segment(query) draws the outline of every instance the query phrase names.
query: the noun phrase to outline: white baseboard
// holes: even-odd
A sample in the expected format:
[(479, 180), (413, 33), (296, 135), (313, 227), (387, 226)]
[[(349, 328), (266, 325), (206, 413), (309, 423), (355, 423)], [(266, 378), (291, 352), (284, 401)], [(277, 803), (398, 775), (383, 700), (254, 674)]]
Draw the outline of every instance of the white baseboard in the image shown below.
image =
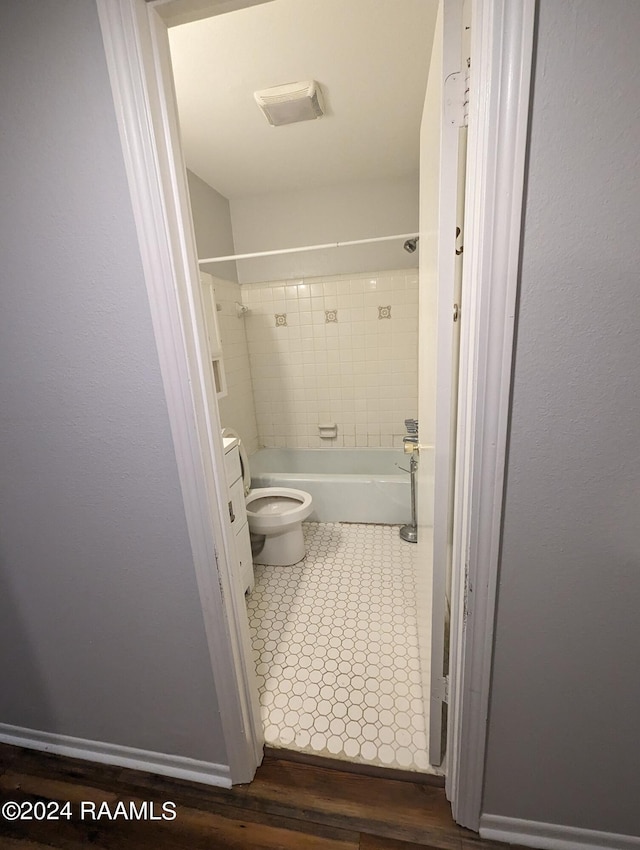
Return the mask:
[(113, 765), (206, 784), (221, 787), (232, 787), (229, 766), (197, 760), (182, 756), (155, 752), (109, 743), (89, 740), (34, 730), (0, 723), (0, 743), (29, 748), (99, 763)]
[(585, 829), (487, 814), (482, 814), (480, 821), (480, 834), (482, 838), (546, 850), (638, 850), (640, 846), (640, 837)]

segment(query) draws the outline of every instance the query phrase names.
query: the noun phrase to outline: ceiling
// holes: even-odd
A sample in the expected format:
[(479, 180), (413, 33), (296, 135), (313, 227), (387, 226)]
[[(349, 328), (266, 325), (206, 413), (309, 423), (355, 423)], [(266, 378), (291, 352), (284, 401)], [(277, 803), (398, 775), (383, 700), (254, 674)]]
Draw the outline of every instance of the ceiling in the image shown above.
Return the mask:
[[(263, 4), (171, 28), (169, 34), (186, 166), (228, 199), (354, 181), (407, 175), (418, 170), (419, 132), (438, 0), (275, 0)], [(277, 127), (270, 126), (254, 101), (253, 91), (309, 78), (321, 84), (327, 114), (318, 120)]]

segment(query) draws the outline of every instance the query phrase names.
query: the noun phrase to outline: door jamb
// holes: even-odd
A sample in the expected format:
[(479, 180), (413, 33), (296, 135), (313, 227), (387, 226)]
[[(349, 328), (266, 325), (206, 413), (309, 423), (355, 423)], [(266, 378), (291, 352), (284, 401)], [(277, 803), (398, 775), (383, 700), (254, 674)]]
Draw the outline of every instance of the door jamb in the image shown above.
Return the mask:
[[(447, 702), (445, 660), (447, 612), (447, 563), (450, 552), (451, 517), (454, 481), (451, 472), (453, 442), (456, 436), (451, 434), (453, 402), (457, 389), (453, 384), (454, 325), (452, 319), (455, 294), (456, 239), (455, 234), (458, 216), (459, 133), (463, 118), (463, 106), (461, 97), (458, 110), (449, 108), (447, 102), (451, 97), (448, 84), (455, 76), (464, 78), (462, 52), (463, 0), (446, 0), (442, 5), (442, 32), (441, 99), (437, 221), (435, 253), (436, 307), (436, 358), (434, 442), (434, 478), (435, 496), (433, 514), (431, 657), (431, 675), (429, 685), (429, 759), (432, 765), (447, 767), (446, 750), (442, 737), (444, 726), (442, 704)], [(429, 272), (427, 268), (424, 272), (425, 281)], [(430, 243), (422, 240), (425, 247)]]
[(447, 792), (456, 822), (477, 831), (481, 811), (488, 724), (492, 655), (502, 524), (517, 292), (518, 286), (533, 52), (536, 0), (474, 0), (472, 20), (470, 103), (465, 211), (465, 252), (460, 362), (457, 453), (454, 518), (450, 699), (449, 710)]

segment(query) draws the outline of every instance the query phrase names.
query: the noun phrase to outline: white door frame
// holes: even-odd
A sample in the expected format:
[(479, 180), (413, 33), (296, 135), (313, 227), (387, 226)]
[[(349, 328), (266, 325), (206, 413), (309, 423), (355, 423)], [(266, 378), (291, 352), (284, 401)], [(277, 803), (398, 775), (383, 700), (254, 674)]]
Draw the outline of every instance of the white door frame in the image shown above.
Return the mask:
[[(535, 0), (474, 0), (472, 99), (470, 107), (465, 248), (465, 317), (462, 330), (454, 562), (466, 562), (466, 579), (453, 587), (452, 634), (452, 676), (449, 714), (447, 790), (456, 820), (477, 831), (481, 801), (500, 534), (517, 282)], [(194, 237), (179, 135), (166, 28), (159, 11), (166, 0), (97, 0), (105, 47), (166, 395), (232, 782), (249, 782), (262, 758), (263, 743), (244, 602), (233, 577), (233, 548), (226, 509), (226, 487), (218, 411), (208, 408), (207, 398), (214, 398), (211, 372), (199, 342), (206, 339)], [(255, 0), (208, 0), (210, 14), (255, 4)], [(183, 0), (184, 9), (207, 6), (207, 0)], [(169, 0), (172, 11), (181, 9), (179, 0)]]
[[(447, 565), (452, 552), (450, 543), (454, 479), (452, 473), (455, 450), (452, 428), (453, 401), (457, 392), (453, 361), (455, 329), (453, 319), (457, 257), (456, 252), (456, 226), (459, 222), (459, 185), (460, 129), (463, 123), (463, 98), (465, 74), (463, 66), (463, 0), (447, 0), (439, 11), (442, 16), (440, 82), (440, 132), (438, 161), (436, 165), (438, 177), (437, 209), (428, 211), (429, 220), (437, 224), (435, 239), (421, 232), (420, 273), (423, 287), (435, 278), (436, 327), (434, 352), (428, 351), (427, 355), (435, 359), (435, 429), (433, 439), (435, 444), (433, 473), (435, 493), (433, 516), (432, 562), (430, 681), (423, 684), (428, 690), (429, 721), (428, 734), (430, 763), (435, 766), (442, 766), (446, 748), (442, 742), (443, 724), (443, 703), (447, 702), (444, 665), (447, 621)], [(424, 399), (422, 382), (419, 395), (421, 424), (426, 412), (434, 404), (432, 392)], [(421, 188), (420, 207), (422, 212), (427, 202), (422, 194), (424, 172), (421, 168)], [(459, 81), (454, 105), (451, 84), (456, 76)], [(427, 245), (432, 245), (432, 256), (428, 256)], [(421, 344), (430, 342), (421, 335)], [(426, 366), (424, 358), (419, 367)]]
[(518, 286), (536, 0), (474, 0), (472, 19), (470, 100), (465, 208), (465, 245), (459, 386), (457, 454), (455, 490), (451, 629), (447, 791), (456, 821), (477, 831), (481, 812), (498, 572), (500, 551), (516, 305)]

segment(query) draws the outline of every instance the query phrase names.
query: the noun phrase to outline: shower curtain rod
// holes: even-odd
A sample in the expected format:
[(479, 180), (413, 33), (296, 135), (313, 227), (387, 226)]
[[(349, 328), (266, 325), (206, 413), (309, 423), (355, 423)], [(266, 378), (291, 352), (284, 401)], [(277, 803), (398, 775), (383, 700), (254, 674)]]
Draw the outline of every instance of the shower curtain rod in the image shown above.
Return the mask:
[(339, 242), (335, 242), (292, 248), (224, 256), (202, 259), (198, 260), (199, 265), (228, 261), (279, 255), (331, 248), (336, 248), (402, 239), (417, 238), (415, 233), (401, 234), (382, 237)]

